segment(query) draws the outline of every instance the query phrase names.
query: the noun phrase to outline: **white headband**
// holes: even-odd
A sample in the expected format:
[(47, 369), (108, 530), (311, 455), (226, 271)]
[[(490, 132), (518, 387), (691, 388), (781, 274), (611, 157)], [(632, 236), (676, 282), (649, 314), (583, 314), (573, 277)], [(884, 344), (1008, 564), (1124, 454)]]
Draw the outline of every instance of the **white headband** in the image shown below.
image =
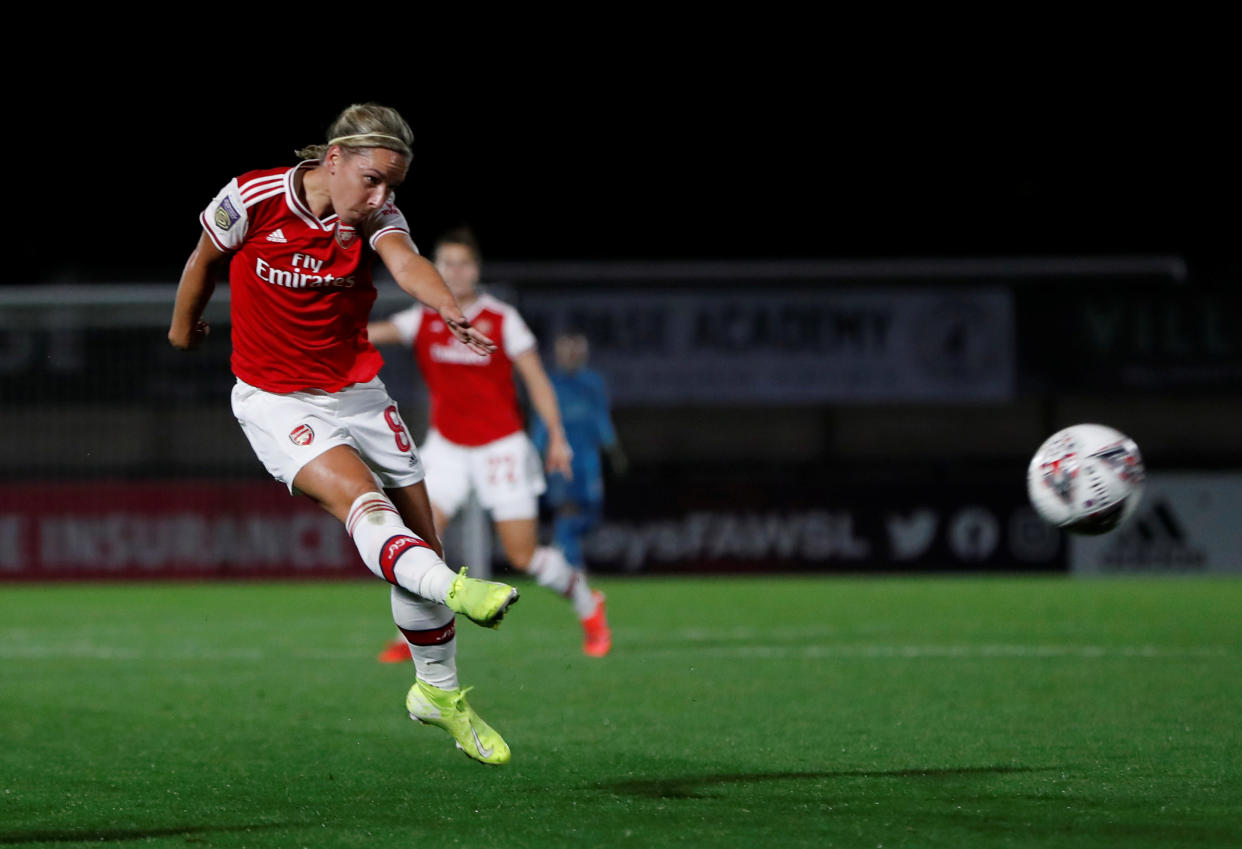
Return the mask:
[(407, 147), (409, 146), (403, 139), (391, 135), (380, 133), (364, 133), (337, 137), (328, 141), (328, 146), (337, 145), (351, 141), (365, 139), (388, 139)]

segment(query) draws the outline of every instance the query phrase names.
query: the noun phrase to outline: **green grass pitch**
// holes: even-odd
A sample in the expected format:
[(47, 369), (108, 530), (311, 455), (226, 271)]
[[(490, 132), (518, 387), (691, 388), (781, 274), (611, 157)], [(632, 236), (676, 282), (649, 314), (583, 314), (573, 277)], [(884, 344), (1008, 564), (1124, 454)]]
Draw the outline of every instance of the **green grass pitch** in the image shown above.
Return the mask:
[(409, 721), (402, 704), (414, 667), (378, 665), (373, 657), (392, 632), (385, 585), (373, 582), (4, 586), (0, 594), (0, 846), (296, 847), (747, 847), (1242, 847), (1242, 580), (706, 577), (603, 580), (615, 633), (615, 652), (605, 659), (585, 658), (569, 607), (530, 583), (498, 632), (459, 622), (459, 665), (475, 708), (504, 734), (514, 750), (511, 764), (490, 769), (462, 757), (444, 733)]

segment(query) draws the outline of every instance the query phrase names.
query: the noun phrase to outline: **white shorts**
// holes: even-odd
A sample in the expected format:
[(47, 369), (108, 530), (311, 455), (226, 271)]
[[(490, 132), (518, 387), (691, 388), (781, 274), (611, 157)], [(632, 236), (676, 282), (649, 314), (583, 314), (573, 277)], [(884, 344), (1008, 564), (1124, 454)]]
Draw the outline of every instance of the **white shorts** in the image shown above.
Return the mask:
[(232, 392), (232, 409), (255, 453), (271, 475), (286, 484), (292, 493), (294, 478), (303, 466), (329, 449), (341, 445), (352, 446), (368, 465), (382, 487), (391, 488), (413, 485), (423, 480), (423, 467), (410, 435), (383, 383), (377, 377), (364, 384), (353, 384), (335, 393), (318, 390), (308, 390), (279, 394), (261, 390), (239, 379)]
[(419, 450), (426, 468), (426, 483), (429, 497), (433, 505), (448, 517), (455, 515), (473, 489), (482, 507), (491, 513), (493, 521), (536, 518), (538, 514), (538, 497), (546, 489), (540, 458), (526, 433), (520, 431), (498, 440), (479, 446), (463, 446), (448, 441), (433, 429)]

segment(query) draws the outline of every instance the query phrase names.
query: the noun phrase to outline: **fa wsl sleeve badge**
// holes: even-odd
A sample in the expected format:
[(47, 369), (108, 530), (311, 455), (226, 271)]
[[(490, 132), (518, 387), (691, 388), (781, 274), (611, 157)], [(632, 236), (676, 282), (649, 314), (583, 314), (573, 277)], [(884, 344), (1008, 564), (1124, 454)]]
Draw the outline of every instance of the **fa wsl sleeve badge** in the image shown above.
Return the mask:
[(226, 197), (221, 200), (214, 213), (214, 223), (220, 230), (227, 231), (241, 218), (240, 214), (233, 205), (230, 198)]

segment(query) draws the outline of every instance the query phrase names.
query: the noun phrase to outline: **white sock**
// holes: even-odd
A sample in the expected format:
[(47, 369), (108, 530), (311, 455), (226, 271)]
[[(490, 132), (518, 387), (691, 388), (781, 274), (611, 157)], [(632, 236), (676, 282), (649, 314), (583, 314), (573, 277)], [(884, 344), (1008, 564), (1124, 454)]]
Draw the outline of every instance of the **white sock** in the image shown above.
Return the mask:
[(455, 575), (428, 544), (406, 527), (392, 502), (382, 492), (368, 492), (354, 501), (347, 516), (346, 527), (364, 562), (374, 574), (423, 598), (435, 602), (442, 602), (446, 599)]
[(459, 685), (456, 664), (455, 618), (453, 612), (443, 605), (427, 601), (394, 585), (391, 589), (391, 606), (394, 621), (409, 645), (418, 678), (431, 685), (443, 689), (457, 689)]
[(585, 573), (571, 566), (559, 549), (552, 547), (540, 547), (535, 552), (527, 569), (539, 585), (547, 587), (570, 599), (579, 619), (586, 619), (594, 613), (595, 603), (592, 592), (587, 582)]

